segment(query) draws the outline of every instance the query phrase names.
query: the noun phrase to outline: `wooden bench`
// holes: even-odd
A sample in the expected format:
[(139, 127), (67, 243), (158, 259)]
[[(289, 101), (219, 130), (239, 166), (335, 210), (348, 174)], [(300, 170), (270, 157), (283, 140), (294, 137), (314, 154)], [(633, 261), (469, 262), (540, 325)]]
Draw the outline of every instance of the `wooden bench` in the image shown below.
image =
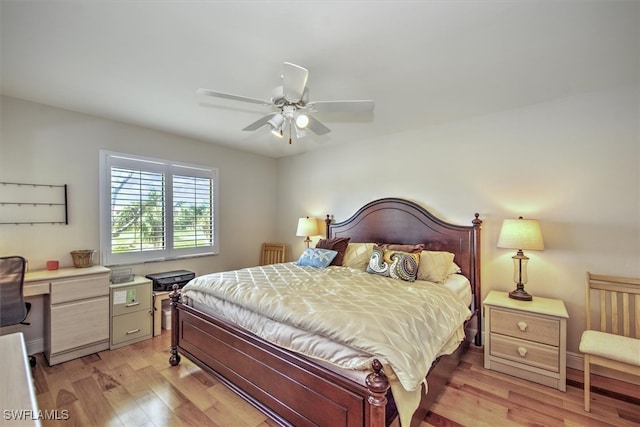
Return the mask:
[[(633, 375), (640, 376), (640, 279), (601, 275), (597, 275), (587, 272), (586, 279), (586, 299), (585, 303), (586, 317), (586, 329), (582, 335), (579, 348), (584, 355), (584, 405), (585, 411), (590, 412), (590, 370), (592, 364), (624, 372)], [(592, 299), (594, 303), (598, 300), (597, 311), (592, 307)], [(599, 316), (599, 329), (595, 325)], [(598, 294), (593, 300), (591, 294)]]

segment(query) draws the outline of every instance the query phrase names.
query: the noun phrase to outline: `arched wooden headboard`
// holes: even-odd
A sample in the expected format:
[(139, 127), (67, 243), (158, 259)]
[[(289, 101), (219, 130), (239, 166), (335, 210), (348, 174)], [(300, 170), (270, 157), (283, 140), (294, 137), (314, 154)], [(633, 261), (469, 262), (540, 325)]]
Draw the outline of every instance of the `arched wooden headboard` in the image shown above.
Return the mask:
[(426, 250), (439, 251), (447, 251), (455, 254), (454, 260), (471, 283), (473, 296), (472, 308), (477, 320), (476, 344), (481, 346), (481, 323), (479, 315), (481, 297), (480, 274), (480, 235), (481, 221), (477, 212), (469, 226), (451, 224), (440, 219), (414, 202), (398, 198), (383, 198), (366, 204), (347, 220), (335, 223), (327, 215), (327, 237), (350, 237), (352, 242), (395, 243), (402, 244), (424, 244)]

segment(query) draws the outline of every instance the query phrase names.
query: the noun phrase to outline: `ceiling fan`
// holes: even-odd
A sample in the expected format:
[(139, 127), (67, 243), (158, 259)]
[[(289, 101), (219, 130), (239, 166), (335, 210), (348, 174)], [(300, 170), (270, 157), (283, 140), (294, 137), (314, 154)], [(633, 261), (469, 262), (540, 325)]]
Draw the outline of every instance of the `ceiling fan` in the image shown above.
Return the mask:
[(202, 88), (197, 89), (197, 94), (268, 106), (275, 111), (246, 126), (242, 131), (254, 131), (265, 125), (269, 125), (273, 134), (281, 138), (288, 132), (290, 145), (294, 134), (299, 138), (305, 136), (307, 128), (318, 135), (328, 134), (331, 130), (308, 113), (318, 112), (323, 113), (347, 112), (351, 113), (370, 112), (374, 110), (374, 100), (315, 101), (309, 102), (307, 82), (309, 71), (301, 66), (287, 62), (283, 63), (282, 85), (273, 89), (271, 100), (266, 100), (230, 94)]

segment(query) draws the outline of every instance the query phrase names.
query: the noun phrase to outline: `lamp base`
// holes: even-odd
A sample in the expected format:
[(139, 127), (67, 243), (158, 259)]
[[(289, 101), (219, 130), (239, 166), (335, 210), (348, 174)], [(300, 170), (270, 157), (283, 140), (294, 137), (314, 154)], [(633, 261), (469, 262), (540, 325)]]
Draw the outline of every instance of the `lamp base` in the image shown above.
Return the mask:
[(531, 301), (533, 300), (533, 296), (528, 293), (522, 288), (517, 288), (509, 293), (509, 298), (510, 298), (523, 301)]

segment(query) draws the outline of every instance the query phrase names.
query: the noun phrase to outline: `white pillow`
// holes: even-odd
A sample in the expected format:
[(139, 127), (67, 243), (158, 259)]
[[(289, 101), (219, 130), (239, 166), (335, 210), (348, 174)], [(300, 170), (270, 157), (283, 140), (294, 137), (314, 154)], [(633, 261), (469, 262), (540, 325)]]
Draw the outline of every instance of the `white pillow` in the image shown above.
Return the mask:
[(446, 251), (421, 251), (420, 261), (418, 269), (417, 280), (423, 280), (438, 283), (443, 283), (449, 275), (458, 271), (459, 267), (453, 262), (454, 258), (454, 254)]
[(352, 243), (350, 242), (347, 247), (344, 256), (342, 264), (343, 266), (361, 270), (365, 270), (369, 263), (370, 258), (373, 251), (374, 243)]

